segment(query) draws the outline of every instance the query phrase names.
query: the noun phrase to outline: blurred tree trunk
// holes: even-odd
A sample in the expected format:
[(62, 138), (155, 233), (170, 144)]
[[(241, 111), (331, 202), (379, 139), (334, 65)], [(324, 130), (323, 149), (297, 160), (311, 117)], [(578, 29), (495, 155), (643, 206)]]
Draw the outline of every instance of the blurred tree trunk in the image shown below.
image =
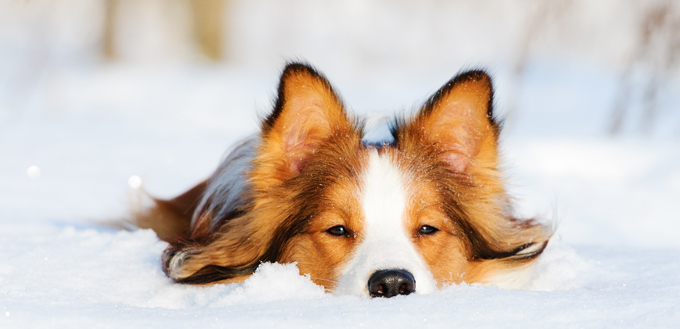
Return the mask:
[(119, 0), (105, 0), (104, 17), (103, 40), (103, 47), (102, 51), (105, 58), (111, 60), (116, 59), (115, 43), (116, 19), (119, 6)]
[(191, 8), (193, 16), (193, 21), (194, 35), (202, 53), (212, 60), (220, 60), (224, 59), (224, 43), (225, 29), (224, 18), (228, 7), (227, 0), (191, 0)]
[[(152, 10), (164, 23), (154, 28), (162, 28), (169, 33), (176, 35), (182, 35), (182, 33), (177, 34), (178, 30), (172, 31), (174, 27), (190, 35), (187, 46), (204, 55), (211, 60), (223, 60), (225, 56), (225, 26), (224, 22), (228, 8), (228, 0), (189, 0), (163, 1), (132, 0), (104, 0), (102, 48), (103, 57), (111, 60), (125, 57), (125, 49), (119, 49), (121, 27), (125, 30), (125, 26), (119, 26), (120, 23), (146, 26), (139, 22), (140, 16), (145, 20), (154, 19), (154, 14), (149, 14), (148, 10)], [(190, 21), (192, 26), (183, 26), (182, 17)], [(142, 15), (127, 16), (131, 13), (138, 13), (142, 11)], [(182, 9), (179, 13), (173, 10), (177, 9), (179, 4)], [(127, 22), (120, 18), (127, 18)], [(146, 31), (139, 31), (142, 35)]]

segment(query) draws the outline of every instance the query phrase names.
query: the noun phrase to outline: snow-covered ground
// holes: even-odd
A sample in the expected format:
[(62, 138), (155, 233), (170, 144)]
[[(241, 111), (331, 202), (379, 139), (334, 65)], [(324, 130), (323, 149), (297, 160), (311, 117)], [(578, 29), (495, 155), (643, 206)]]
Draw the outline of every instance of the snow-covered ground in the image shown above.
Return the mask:
[[(4, 106), (0, 114), (0, 328), (57, 328), (314, 327), (516, 327), (647, 328), (680, 326), (680, 147), (677, 134), (680, 121), (678, 114), (667, 111), (654, 136), (642, 137), (630, 132), (614, 139), (604, 134), (619, 75), (588, 66), (546, 61), (533, 63), (527, 71), (514, 119), (508, 122), (503, 138), (506, 171), (522, 215), (538, 215), (557, 224), (556, 236), (530, 274), (532, 279), (524, 290), (501, 290), (493, 286), (463, 285), (449, 287), (436, 294), (368, 300), (355, 297), (330, 295), (298, 273), (294, 265), (264, 264), (246, 283), (205, 287), (173, 285), (160, 271), (159, 256), (165, 245), (150, 231), (119, 231), (96, 224), (100, 221), (123, 218), (136, 191), (127, 186), (130, 176), (140, 175), (147, 191), (158, 196), (172, 196), (207, 176), (230, 144), (257, 129), (258, 116), (268, 112), (279, 72), (223, 66), (182, 66), (170, 67), (100, 66), (70, 70), (53, 70), (40, 77), (20, 111)], [(424, 76), (369, 73), (360, 81), (345, 73), (325, 71), (355, 113), (377, 116), (411, 110), (456, 72), (432, 72)], [(503, 112), (511, 85), (502, 64), (490, 70), (496, 75), (498, 108)], [(680, 105), (679, 93), (666, 93), (661, 99), (668, 109)]]

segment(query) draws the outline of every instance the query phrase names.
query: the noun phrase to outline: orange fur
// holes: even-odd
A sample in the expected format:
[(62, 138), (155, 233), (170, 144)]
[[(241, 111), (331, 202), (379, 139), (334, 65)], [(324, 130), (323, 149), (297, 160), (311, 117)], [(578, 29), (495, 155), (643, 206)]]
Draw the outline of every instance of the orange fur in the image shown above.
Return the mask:
[[(499, 128), (492, 116), (491, 107), (493, 92), (489, 76), (477, 70), (444, 86), (417, 116), (408, 124), (403, 125), (397, 133), (400, 137), (397, 149), (403, 151), (402, 166), (409, 169), (415, 179), (411, 182), (412, 212), (409, 217), (413, 227), (435, 221), (433, 226), (442, 228), (443, 234), (428, 238), (427, 243), (421, 241), (417, 243), (435, 278), (441, 284), (468, 282), (485, 282), (499, 272), (509, 271), (532, 260), (527, 258), (498, 257), (532, 244), (546, 244), (551, 232), (543, 226), (532, 221), (520, 221), (512, 218), (509, 212), (510, 201), (504, 189), (498, 166), (499, 161), (497, 148)], [(452, 209), (456, 213), (447, 215), (445, 206), (451, 200), (442, 200), (441, 195), (451, 194), (455, 190), (453, 198), (459, 209)], [(482, 252), (475, 252), (473, 244), (480, 244), (480, 241), (472, 241), (469, 236), (471, 231), (475, 231), (486, 245)], [(464, 226), (452, 227), (451, 222), (441, 223), (441, 218), (463, 217)], [(438, 193), (443, 187), (449, 193)]]
[(182, 194), (170, 200), (154, 199), (154, 207), (137, 210), (135, 214), (135, 223), (138, 228), (150, 228), (154, 230), (160, 239), (171, 243), (185, 238), (189, 231), (191, 226), (191, 219), (198, 202), (205, 190), (207, 183), (208, 182), (204, 181)]

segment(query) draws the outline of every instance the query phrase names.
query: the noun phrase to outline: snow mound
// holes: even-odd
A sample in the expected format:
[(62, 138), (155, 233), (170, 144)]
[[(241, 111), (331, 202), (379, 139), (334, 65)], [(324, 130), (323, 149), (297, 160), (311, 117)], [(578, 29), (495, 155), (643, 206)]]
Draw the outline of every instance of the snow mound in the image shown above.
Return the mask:
[(593, 280), (593, 273), (598, 271), (592, 264), (583, 258), (571, 247), (554, 238), (553, 239), (529, 271), (527, 284), (522, 288), (530, 290), (544, 291), (567, 290), (578, 288)]
[(325, 295), (324, 288), (313, 283), (310, 279), (309, 275), (300, 275), (299, 271), (296, 264), (263, 263), (258, 268), (255, 273), (241, 284), (232, 284), (227, 287), (230, 291), (211, 306), (220, 307), (246, 302), (263, 302), (279, 300), (321, 297)]

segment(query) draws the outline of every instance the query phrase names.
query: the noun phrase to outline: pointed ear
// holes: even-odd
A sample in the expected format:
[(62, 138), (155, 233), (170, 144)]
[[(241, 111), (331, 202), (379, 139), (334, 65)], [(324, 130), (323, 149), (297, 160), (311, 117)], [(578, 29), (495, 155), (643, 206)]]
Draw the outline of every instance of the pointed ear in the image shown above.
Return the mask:
[(477, 70), (462, 73), (453, 78), (432, 96), (426, 103), (408, 127), (403, 132), (409, 135), (416, 135), (422, 143), (433, 145), (441, 160), (449, 165), (452, 170), (462, 172), (477, 164), (482, 165), (487, 161), (497, 162), (497, 139), (499, 127), (492, 114), (493, 92), (491, 79), (484, 71)]
[(310, 156), (328, 139), (335, 136), (355, 136), (357, 133), (353, 123), (347, 116), (340, 98), (334, 91), (327, 79), (312, 68), (303, 64), (293, 63), (287, 65), (281, 76), (274, 110), (263, 122), (262, 131), (263, 147), (260, 152), (268, 158), (278, 162), (279, 177), (288, 178), (299, 174), (304, 168)]

